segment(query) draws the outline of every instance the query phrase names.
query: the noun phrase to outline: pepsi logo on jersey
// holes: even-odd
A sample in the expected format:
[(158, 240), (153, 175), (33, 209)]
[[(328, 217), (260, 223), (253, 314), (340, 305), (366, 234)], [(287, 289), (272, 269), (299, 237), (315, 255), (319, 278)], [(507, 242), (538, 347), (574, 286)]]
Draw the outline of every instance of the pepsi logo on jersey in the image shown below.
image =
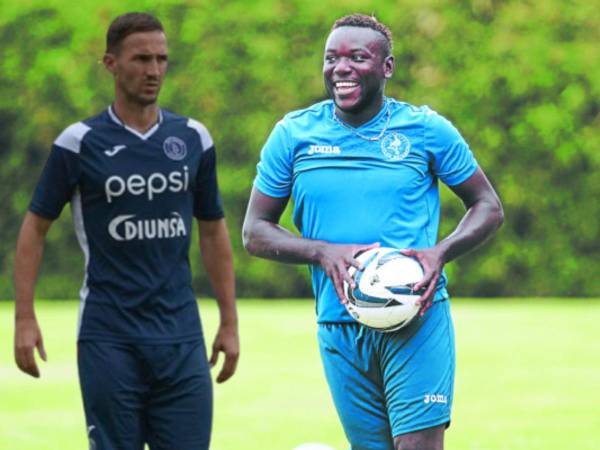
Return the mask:
[(117, 175), (110, 176), (105, 182), (105, 193), (107, 202), (110, 203), (116, 198), (126, 193), (134, 195), (145, 195), (148, 201), (152, 201), (156, 195), (167, 191), (174, 192), (179, 192), (187, 190), (189, 185), (189, 174), (188, 167), (184, 166), (182, 171), (173, 171), (167, 174), (156, 172), (150, 174), (146, 177), (139, 174), (132, 174), (125, 179)]

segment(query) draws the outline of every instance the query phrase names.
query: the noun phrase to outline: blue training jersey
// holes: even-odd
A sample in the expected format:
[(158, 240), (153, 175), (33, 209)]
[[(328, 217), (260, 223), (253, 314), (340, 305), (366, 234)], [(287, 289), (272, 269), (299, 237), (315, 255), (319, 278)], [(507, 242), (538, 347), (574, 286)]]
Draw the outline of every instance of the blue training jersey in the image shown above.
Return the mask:
[[(263, 194), (278, 198), (292, 196), (294, 204), (293, 221), (303, 237), (335, 243), (369, 244), (377, 242), (386, 247), (423, 249), (434, 246), (437, 241), (440, 212), (438, 179), (450, 186), (465, 182), (476, 170), (477, 164), (466, 142), (450, 122), (426, 106), (418, 107), (387, 98), (381, 111), (369, 121), (352, 131), (334, 118), (334, 103), (329, 99), (305, 109), (287, 114), (275, 127), (262, 150), (254, 185)], [(320, 266), (311, 264), (310, 268), (319, 322), (348, 322), (353, 320), (337, 297), (332, 283)], [(447, 297), (446, 285), (447, 279), (443, 273), (438, 285), (434, 300), (438, 301)], [(389, 126), (380, 140), (370, 141), (359, 136), (377, 137), (389, 121)]]
[(102, 340), (124, 342), (165, 343), (196, 339), (202, 334), (195, 295), (192, 290), (188, 254), (194, 216), (202, 220), (217, 220), (224, 215), (216, 178), (214, 145), (208, 130), (199, 122), (160, 110), (158, 123), (144, 134), (125, 125), (110, 108), (97, 116), (69, 126), (56, 139), (35, 191), (30, 208), (33, 213), (52, 220), (58, 217), (66, 203), (70, 201), (76, 234), (85, 256), (85, 276), (80, 295), (81, 299), (78, 340)]

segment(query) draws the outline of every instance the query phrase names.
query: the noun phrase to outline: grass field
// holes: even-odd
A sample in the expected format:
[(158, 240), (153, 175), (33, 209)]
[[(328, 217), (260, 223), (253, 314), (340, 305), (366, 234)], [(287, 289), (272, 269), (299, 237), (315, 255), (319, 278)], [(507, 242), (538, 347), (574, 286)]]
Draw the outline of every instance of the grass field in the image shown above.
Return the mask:
[[(600, 450), (600, 300), (569, 300), (513, 299), (509, 300), (454, 300), (453, 310), (457, 339), (458, 362), (453, 425), (447, 433), (446, 448), (450, 450)], [(302, 442), (321, 442), (340, 450), (348, 448), (323, 379), (316, 343), (313, 304), (309, 301), (241, 301), (239, 305), (241, 320), (242, 352), (238, 373), (231, 381), (215, 387), (215, 419), (212, 450), (290, 450)], [(38, 302), (38, 312), (50, 361), (42, 365), (42, 379), (35, 380), (17, 372), (12, 359), (12, 303), (0, 301), (0, 450), (81, 450), (87, 448), (82, 410), (76, 375), (75, 354), (75, 334), (78, 304), (74, 302)], [(202, 300), (200, 304), (207, 338), (211, 340), (218, 314), (212, 302)]]

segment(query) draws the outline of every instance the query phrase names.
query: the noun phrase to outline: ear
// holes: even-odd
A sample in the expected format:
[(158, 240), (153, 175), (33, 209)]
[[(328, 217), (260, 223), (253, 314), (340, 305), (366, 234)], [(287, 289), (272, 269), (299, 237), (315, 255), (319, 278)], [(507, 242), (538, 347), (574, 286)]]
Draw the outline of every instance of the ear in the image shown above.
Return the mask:
[(395, 61), (394, 57), (391, 55), (389, 56), (388, 56), (384, 59), (383, 64), (384, 75), (386, 79), (390, 79), (392, 77), (395, 67)]
[(105, 53), (103, 57), (102, 61), (106, 69), (114, 75), (116, 74), (116, 58), (114, 54), (109, 53)]

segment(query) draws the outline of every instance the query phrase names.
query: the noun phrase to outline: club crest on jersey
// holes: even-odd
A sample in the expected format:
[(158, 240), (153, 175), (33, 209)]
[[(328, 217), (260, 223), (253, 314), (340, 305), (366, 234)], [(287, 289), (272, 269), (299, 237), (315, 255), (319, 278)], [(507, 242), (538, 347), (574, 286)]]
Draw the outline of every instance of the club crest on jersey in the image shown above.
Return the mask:
[(387, 159), (393, 161), (401, 161), (407, 156), (410, 151), (411, 146), (410, 141), (407, 137), (402, 134), (394, 132), (390, 132), (381, 141), (381, 150)]
[(187, 147), (184, 141), (177, 137), (171, 136), (164, 141), (163, 145), (163, 149), (166, 156), (172, 160), (179, 161), (185, 158), (187, 154)]

